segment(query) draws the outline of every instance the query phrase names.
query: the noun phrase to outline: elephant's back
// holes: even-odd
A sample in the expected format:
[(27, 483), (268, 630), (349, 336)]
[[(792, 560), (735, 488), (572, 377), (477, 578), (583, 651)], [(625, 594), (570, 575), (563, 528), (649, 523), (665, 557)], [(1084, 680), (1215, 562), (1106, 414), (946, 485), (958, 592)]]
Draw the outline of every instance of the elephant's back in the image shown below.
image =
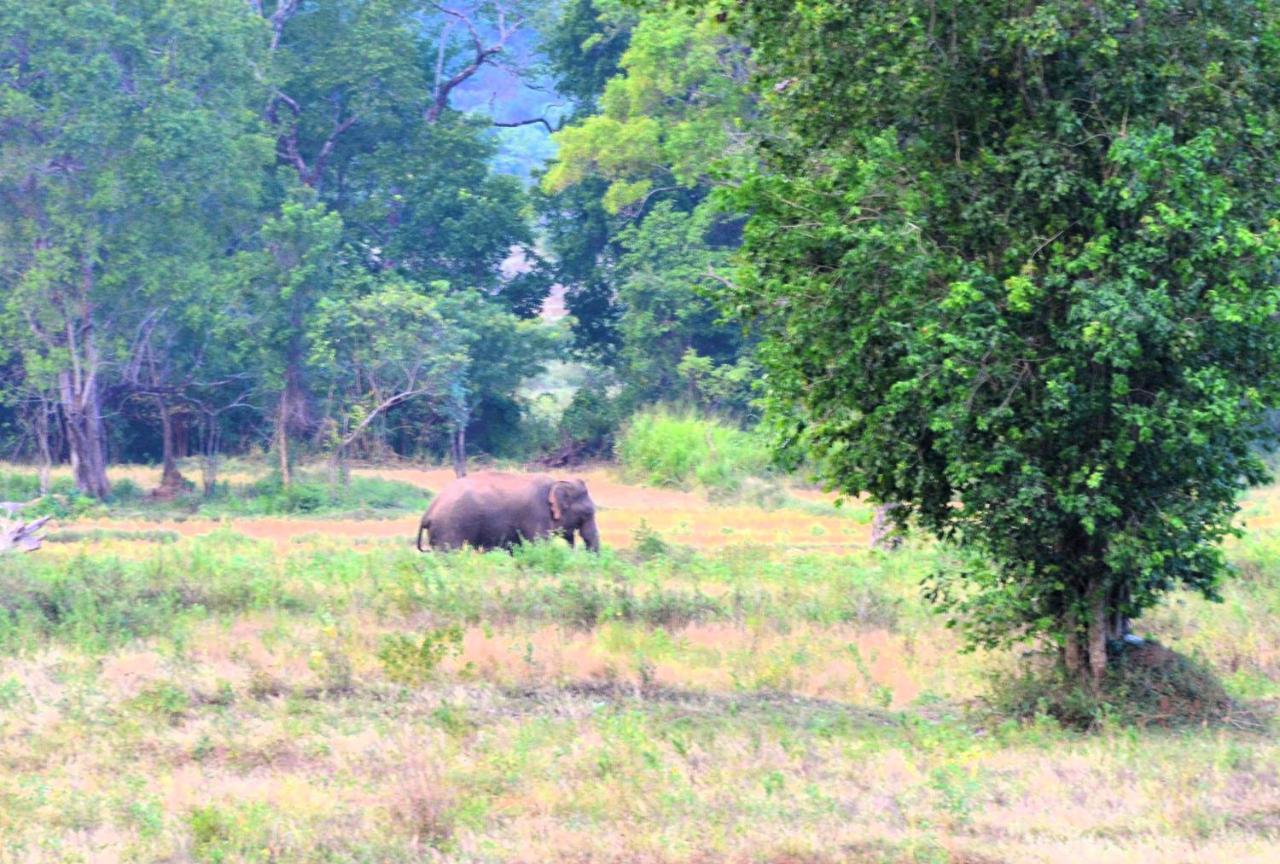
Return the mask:
[(554, 478), (539, 474), (515, 474), (503, 472), (481, 472), (456, 479), (441, 490), (436, 500), (443, 506), (464, 498), (491, 506), (508, 504), (514, 501), (526, 499), (537, 494), (540, 488), (550, 489)]
[(546, 475), (512, 474), (501, 472), (480, 472), (453, 481), (441, 490), (426, 514), (431, 530), (449, 538), (446, 542), (456, 545), (464, 541), (482, 548), (494, 548), (508, 545), (546, 532), (539, 515), (547, 506), (544, 501), (554, 480)]

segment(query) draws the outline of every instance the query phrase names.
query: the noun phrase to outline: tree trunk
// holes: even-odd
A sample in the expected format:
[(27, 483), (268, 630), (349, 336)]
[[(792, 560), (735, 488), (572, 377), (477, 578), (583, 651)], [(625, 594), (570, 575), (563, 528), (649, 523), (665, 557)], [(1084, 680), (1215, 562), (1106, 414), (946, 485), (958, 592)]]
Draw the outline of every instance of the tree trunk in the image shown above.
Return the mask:
[(460, 424), (454, 427), (451, 437), (451, 450), (452, 462), (456, 477), (462, 477), (466, 475), (467, 471), (465, 448), (465, 426)]
[(1069, 676), (1075, 679), (1080, 679), (1083, 664), (1080, 637), (1074, 606), (1069, 606), (1063, 618), (1063, 628), (1064, 640), (1061, 650), (1062, 666)]
[(1107, 657), (1108, 616), (1107, 611), (1107, 591), (1098, 578), (1090, 581), (1089, 591), (1086, 598), (1088, 614), (1087, 629), (1087, 651), (1089, 683), (1094, 693), (1100, 693), (1106, 669)]
[(289, 408), (288, 389), (287, 385), (281, 392), (279, 401), (277, 419), (276, 441), (279, 460), (279, 466), (282, 484), (287, 487), (291, 482), (288, 448), (288, 414)]
[[(1061, 651), (1063, 669), (1086, 690), (1096, 695), (1101, 693), (1108, 657), (1107, 644), (1114, 626), (1114, 617), (1108, 614), (1108, 592), (1100, 578), (1094, 577), (1089, 580), (1083, 594), (1075, 598), (1062, 619), (1064, 641)], [(1080, 620), (1078, 611), (1083, 606), (1084, 620)]]
[(220, 436), (217, 413), (204, 411), (201, 415), (198, 427), (198, 434), (201, 451), (201, 476), (203, 493), (206, 498), (212, 497), (216, 489)]
[(161, 489), (179, 488), (183, 486), (185, 481), (177, 467), (175, 441), (174, 420), (171, 410), (162, 397), (156, 396), (155, 401), (161, 421), (162, 443), (162, 474), (160, 485)]
[(898, 548), (902, 542), (902, 537), (892, 517), (893, 510), (899, 505), (895, 503), (880, 504), (876, 509), (872, 525), (871, 538), (871, 548), (893, 550)]
[(83, 377), (68, 370), (59, 374), (61, 399), (75, 481), (79, 491), (97, 499), (104, 499), (110, 494), (110, 485), (106, 476), (106, 453), (99, 398), (94, 376)]
[(35, 419), (35, 430), (40, 459), (38, 472), (40, 495), (45, 497), (50, 493), (51, 481), (52, 454), (50, 446), (50, 418), (51, 406), (42, 395), (38, 401), (37, 413)]

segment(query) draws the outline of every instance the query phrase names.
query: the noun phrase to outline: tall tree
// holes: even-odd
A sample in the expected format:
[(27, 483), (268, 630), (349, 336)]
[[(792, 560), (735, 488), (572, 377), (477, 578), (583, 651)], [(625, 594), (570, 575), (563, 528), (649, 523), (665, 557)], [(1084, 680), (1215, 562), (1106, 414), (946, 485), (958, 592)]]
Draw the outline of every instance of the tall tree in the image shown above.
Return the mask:
[(307, 375), (311, 348), (308, 337), (322, 303), (340, 302), (354, 278), (349, 263), (342, 257), (342, 218), (319, 203), (314, 190), (297, 183), (291, 189), (278, 214), (267, 220), (261, 231), (262, 249), (240, 255), (244, 291), (243, 304), (254, 323), (256, 354), (254, 364), (262, 378), (264, 391), (274, 394), (274, 443), (282, 482), (289, 484), (292, 475), (291, 436), (311, 430), (314, 424)]
[[(716, 248), (737, 244), (736, 233), (710, 210), (692, 217), (722, 173), (737, 160), (749, 158), (754, 98), (748, 85), (748, 56), (745, 46), (711, 15), (691, 15), (655, 8), (641, 15), (625, 3), (585, 2), (568, 5), (548, 43), (553, 67), (561, 70), (562, 84), (575, 92), (583, 111), (553, 137), (560, 149), (541, 180), (542, 204), (557, 278), (566, 288), (566, 305), (576, 318), (576, 340), (598, 358), (617, 364), (622, 378), (647, 381), (640, 389), (650, 396), (672, 379), (686, 344), (672, 355), (649, 356), (657, 341), (635, 342), (637, 336), (662, 340), (677, 328), (671, 315), (655, 319), (657, 293), (668, 292), (662, 304), (676, 303), (688, 322), (697, 317), (710, 324), (717, 316), (713, 305), (695, 291)], [(685, 235), (678, 243), (682, 253), (669, 263), (628, 246), (652, 250), (673, 240), (673, 218), (702, 230), (702, 236)], [(643, 227), (656, 207), (663, 210), (652, 230)], [(585, 63), (588, 75), (567, 72)], [(689, 267), (694, 257), (701, 261), (696, 274)], [(664, 335), (645, 330), (657, 322)]]
[(18, 346), (33, 380), (54, 383), (78, 488), (99, 498), (108, 494), (102, 388), (120, 347), (137, 324), (136, 291), (160, 278), (152, 253), (160, 225), (169, 232), (203, 231), (202, 218), (243, 191), (243, 171), (261, 164), (262, 139), (256, 135), (253, 107), (260, 103), (258, 29), (240, 6), (216, 0), (124, 5), (95, 0), (62, 0), (48, 5), (6, 4), (0, 10), (0, 200), (7, 215), (0, 223), (0, 280), (6, 336)]
[(1280, 229), (1275, 218), (1275, 178), (1280, 175), (1280, 13), (1262, 0), (1062, 0), (1052, 3), (868, 3), (851, 0), (744, 0), (722, 8), (755, 48), (775, 133), (760, 151), (765, 165), (746, 179), (737, 203), (751, 212), (740, 274), (724, 302), (755, 321), (765, 336), (772, 414), (786, 437), (816, 455), (830, 484), (847, 493), (867, 492), (936, 534), (975, 552), (979, 564), (937, 577), (933, 591), (984, 645), (1039, 635), (1057, 639), (1065, 667), (1096, 688), (1106, 667), (1108, 638), (1167, 589), (1183, 584), (1213, 597), (1224, 564), (1217, 541), (1230, 532), (1239, 491), (1267, 475), (1252, 446), (1275, 437), (1261, 416), (1280, 396)]

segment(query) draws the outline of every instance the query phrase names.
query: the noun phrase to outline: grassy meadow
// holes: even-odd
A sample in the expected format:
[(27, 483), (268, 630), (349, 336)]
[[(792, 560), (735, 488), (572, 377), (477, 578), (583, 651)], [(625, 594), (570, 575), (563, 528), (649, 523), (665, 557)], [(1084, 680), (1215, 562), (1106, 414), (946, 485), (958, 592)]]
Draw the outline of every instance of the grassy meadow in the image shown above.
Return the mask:
[[(1176, 594), (1135, 628), (1213, 667), (1237, 706), (1227, 722), (1189, 727), (1135, 726), (1106, 719), (1089, 734), (1064, 728), (1046, 714), (1020, 720), (992, 706), (991, 695), (1013, 676), (1017, 654), (960, 653), (959, 639), (918, 597), (921, 577), (950, 563), (934, 544), (913, 538), (892, 554), (868, 549), (870, 508), (772, 481), (737, 485), (732, 496), (628, 485), (603, 468), (583, 473), (597, 502), (605, 550), (598, 558), (555, 541), (504, 554), (419, 555), (411, 546), (419, 508), (450, 474), (415, 468), (356, 471), (348, 491), (315, 493), (300, 507), (281, 499), (245, 464), (221, 502), (153, 502), (130, 491), (108, 507), (68, 506), (38, 553), (0, 558), (0, 862), (759, 862), (769, 864), (844, 862), (1270, 862), (1280, 859), (1280, 746), (1271, 709), (1280, 699), (1280, 489), (1261, 490), (1244, 505), (1249, 534), (1230, 549), (1240, 577), (1224, 585), (1222, 604)], [(140, 490), (155, 484), (153, 468), (116, 471)], [(7, 468), (7, 484), (21, 487), (22, 468)]]

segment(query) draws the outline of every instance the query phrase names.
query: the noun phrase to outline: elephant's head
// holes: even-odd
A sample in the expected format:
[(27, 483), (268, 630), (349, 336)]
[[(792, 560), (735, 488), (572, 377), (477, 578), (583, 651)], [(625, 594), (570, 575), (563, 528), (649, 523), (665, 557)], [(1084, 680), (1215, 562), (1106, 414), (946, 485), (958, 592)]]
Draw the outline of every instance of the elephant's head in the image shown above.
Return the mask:
[(572, 545), (573, 539), (573, 532), (577, 531), (590, 551), (599, 552), (599, 536), (595, 520), (595, 505), (588, 492), (585, 482), (580, 479), (570, 481), (556, 481), (548, 492), (548, 502), (550, 509), (553, 530), (562, 532)]

